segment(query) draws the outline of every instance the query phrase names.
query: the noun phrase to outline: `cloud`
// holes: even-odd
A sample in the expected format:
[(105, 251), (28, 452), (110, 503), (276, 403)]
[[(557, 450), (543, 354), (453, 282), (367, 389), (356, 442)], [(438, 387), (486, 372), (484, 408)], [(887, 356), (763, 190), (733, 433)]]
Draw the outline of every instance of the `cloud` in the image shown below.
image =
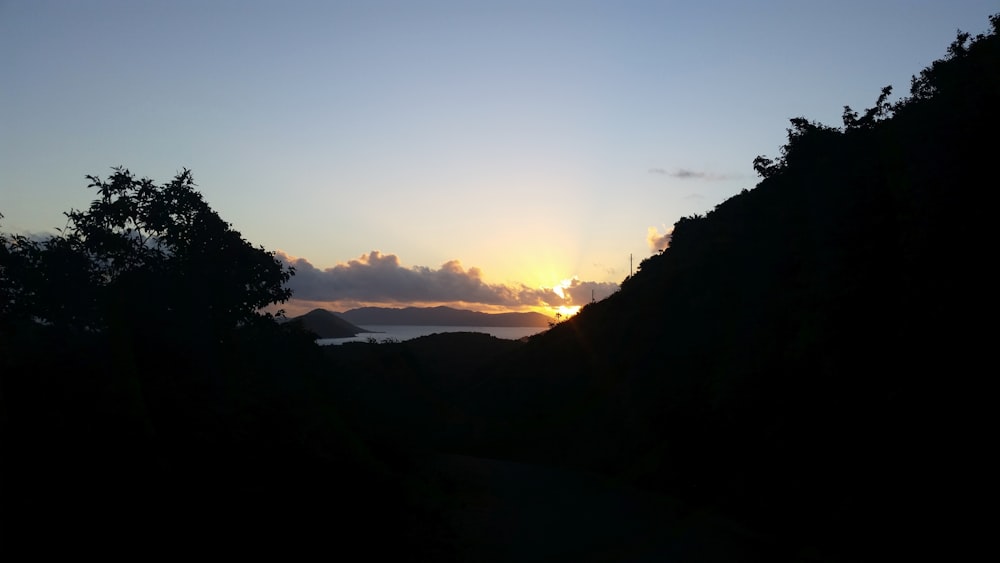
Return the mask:
[(653, 174), (665, 175), (683, 180), (694, 179), (698, 179), (708, 181), (718, 181), (734, 179), (740, 177), (735, 175), (718, 174), (702, 171), (693, 170), (685, 168), (678, 168), (671, 172), (663, 168), (651, 168), (647, 171)]
[(553, 290), (563, 295), (567, 298), (567, 304), (581, 305), (594, 301), (603, 299), (615, 292), (619, 288), (618, 284), (607, 282), (602, 282), (582, 281), (575, 277), (568, 280), (564, 280), (561, 285)]
[(677, 169), (676, 171), (670, 174), (673, 177), (682, 179), (697, 178), (706, 178), (707, 174), (704, 172), (698, 172), (686, 169)]
[(672, 237), (672, 229), (669, 230), (661, 235), (656, 227), (649, 227), (647, 231), (647, 243), (650, 249), (657, 252), (661, 251), (669, 247), (670, 241)]
[(377, 250), (324, 270), (317, 268), (304, 258), (296, 258), (280, 251), (276, 251), (276, 257), (296, 270), (288, 285), (293, 292), (293, 300), (304, 303), (336, 303), (338, 307), (349, 308), (366, 305), (434, 305), (447, 303), (473, 305), (481, 309), (512, 309), (534, 307), (553, 307), (587, 303), (591, 300), (590, 289), (594, 289), (595, 298), (604, 298), (617, 288), (617, 284), (573, 281), (559, 293), (553, 288), (533, 288), (520, 284), (491, 284), (484, 281), (482, 271), (475, 267), (465, 268), (459, 260), (449, 260), (436, 269), (420, 266), (405, 267), (395, 254), (383, 254)]

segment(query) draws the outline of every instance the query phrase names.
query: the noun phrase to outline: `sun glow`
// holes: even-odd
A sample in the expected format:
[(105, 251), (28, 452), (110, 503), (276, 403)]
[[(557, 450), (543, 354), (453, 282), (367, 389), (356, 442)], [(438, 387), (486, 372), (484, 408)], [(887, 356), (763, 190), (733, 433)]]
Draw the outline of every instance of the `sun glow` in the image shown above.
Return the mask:
[(566, 290), (573, 286), (573, 284), (576, 279), (574, 276), (574, 278), (566, 279), (562, 280), (560, 283), (552, 288), (553, 292), (563, 299), (567, 299), (569, 298), (566, 294)]
[[(573, 287), (576, 278), (565, 279), (550, 289), (555, 294), (562, 300), (572, 302), (572, 299), (567, 290)], [(574, 315), (579, 311), (581, 307), (577, 305), (568, 305), (564, 304), (557, 307), (552, 307), (558, 320), (564, 320)]]
[(552, 288), (553, 292), (560, 297), (560, 298), (565, 299), (566, 297), (563, 290), (565, 286), (561, 285), (557, 285)]
[(557, 315), (564, 319), (572, 316), (579, 312), (581, 308), (580, 306), (560, 306), (556, 309)]

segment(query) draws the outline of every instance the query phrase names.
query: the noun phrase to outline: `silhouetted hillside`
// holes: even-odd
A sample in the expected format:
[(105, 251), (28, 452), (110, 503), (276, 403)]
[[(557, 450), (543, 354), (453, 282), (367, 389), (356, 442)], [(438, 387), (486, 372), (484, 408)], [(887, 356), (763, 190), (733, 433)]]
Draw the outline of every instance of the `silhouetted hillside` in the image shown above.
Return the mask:
[(909, 97), (889, 104), (887, 90), (862, 116), (847, 107), (841, 129), (794, 118), (779, 158), (756, 161), (762, 182), (703, 215), (683, 218), (675, 225), (670, 248), (644, 261), (617, 293), (534, 338), (469, 400), (494, 420), (478, 430), (479, 444), (499, 455), (586, 465), (735, 515), (768, 534), (854, 555), (866, 545), (891, 546), (926, 526), (919, 515), (944, 508), (946, 481), (927, 468), (927, 456), (976, 465), (973, 397), (983, 385), (980, 366), (988, 363), (989, 334), (967, 316), (994, 301), (988, 256), (992, 251), (991, 207), (981, 201), (993, 180), (994, 135), (1000, 125), (1000, 19), (994, 16), (989, 36), (959, 36), (943, 58), (914, 78)]
[(442, 306), (429, 308), (411, 307), (397, 309), (393, 308), (367, 307), (349, 310), (339, 315), (357, 325), (414, 325), (437, 326), (481, 326), (504, 327), (547, 327), (552, 319), (541, 314), (532, 312), (522, 313), (502, 313), (492, 314), (458, 309)]
[(378, 440), (402, 442), (406, 449), (417, 445), (447, 450), (458, 445), (469, 446), (455, 437), (465, 430), (464, 425), (471, 419), (476, 418), (475, 405), (465, 403), (465, 398), (504, 356), (525, 345), (523, 342), (497, 338), (483, 333), (450, 332), (425, 336), (401, 342), (380, 343), (354, 342), (322, 348), (324, 355), (328, 358), (336, 400), (355, 422), (357, 431), (376, 436)]
[(301, 326), (305, 330), (314, 334), (319, 338), (343, 338), (352, 337), (367, 331), (343, 319), (335, 313), (320, 309), (315, 309), (303, 315), (289, 319), (289, 323)]

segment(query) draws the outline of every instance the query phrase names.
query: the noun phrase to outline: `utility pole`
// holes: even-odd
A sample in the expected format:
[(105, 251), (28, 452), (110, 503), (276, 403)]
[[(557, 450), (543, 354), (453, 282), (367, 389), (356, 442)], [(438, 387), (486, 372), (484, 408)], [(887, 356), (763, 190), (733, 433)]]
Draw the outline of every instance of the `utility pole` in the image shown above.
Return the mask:
[(633, 274), (633, 256), (630, 252), (630, 271), (629, 278), (631, 278)]

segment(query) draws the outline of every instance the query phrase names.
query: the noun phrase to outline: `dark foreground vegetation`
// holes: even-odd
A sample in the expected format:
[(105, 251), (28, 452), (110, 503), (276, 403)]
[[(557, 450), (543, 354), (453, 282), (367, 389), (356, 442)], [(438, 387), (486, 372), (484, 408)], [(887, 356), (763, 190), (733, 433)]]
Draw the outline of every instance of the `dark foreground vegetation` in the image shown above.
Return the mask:
[[(0, 449), (4, 548), (110, 550), (138, 546), (140, 555), (210, 544), (229, 553), (268, 546), (322, 548), (326, 554), (392, 554), (412, 559), (558, 559), (703, 560), (886, 560), (942, 540), (956, 553), (981, 528), (969, 505), (980, 496), (988, 444), (983, 396), (988, 374), (993, 294), (990, 191), (1000, 95), (1000, 16), (986, 36), (959, 35), (944, 57), (914, 77), (909, 96), (890, 104), (888, 88), (865, 112), (845, 108), (842, 128), (794, 118), (779, 158), (755, 161), (762, 182), (704, 215), (679, 220), (669, 249), (646, 260), (619, 292), (525, 343), (472, 334), (438, 335), (401, 343), (316, 347), (311, 334), (258, 313), (261, 307), (286, 300), (288, 275), (270, 253), (253, 247), (203, 203), (186, 171), (162, 187), (118, 169), (109, 180), (91, 179), (99, 195), (88, 211), (68, 213), (68, 227), (48, 242), (6, 235), (0, 248)], [(697, 543), (643, 543), (647, 535), (623, 538), (629, 550), (614, 550), (614, 541), (580, 537), (579, 543), (612, 550), (578, 553), (557, 524), (532, 547), (504, 552), (505, 527), (472, 539), (469, 523), (504, 505), (483, 491), (522, 494), (521, 482), (551, 483), (536, 495), (545, 499), (571, 479), (580, 490), (623, 491), (665, 500), (642, 514), (660, 514), (665, 539), (680, 527), (702, 527)], [(745, 545), (713, 551), (728, 540), (719, 521), (745, 538)], [(490, 488), (464, 473), (506, 484)], [(568, 511), (563, 522), (584, 522)]]

